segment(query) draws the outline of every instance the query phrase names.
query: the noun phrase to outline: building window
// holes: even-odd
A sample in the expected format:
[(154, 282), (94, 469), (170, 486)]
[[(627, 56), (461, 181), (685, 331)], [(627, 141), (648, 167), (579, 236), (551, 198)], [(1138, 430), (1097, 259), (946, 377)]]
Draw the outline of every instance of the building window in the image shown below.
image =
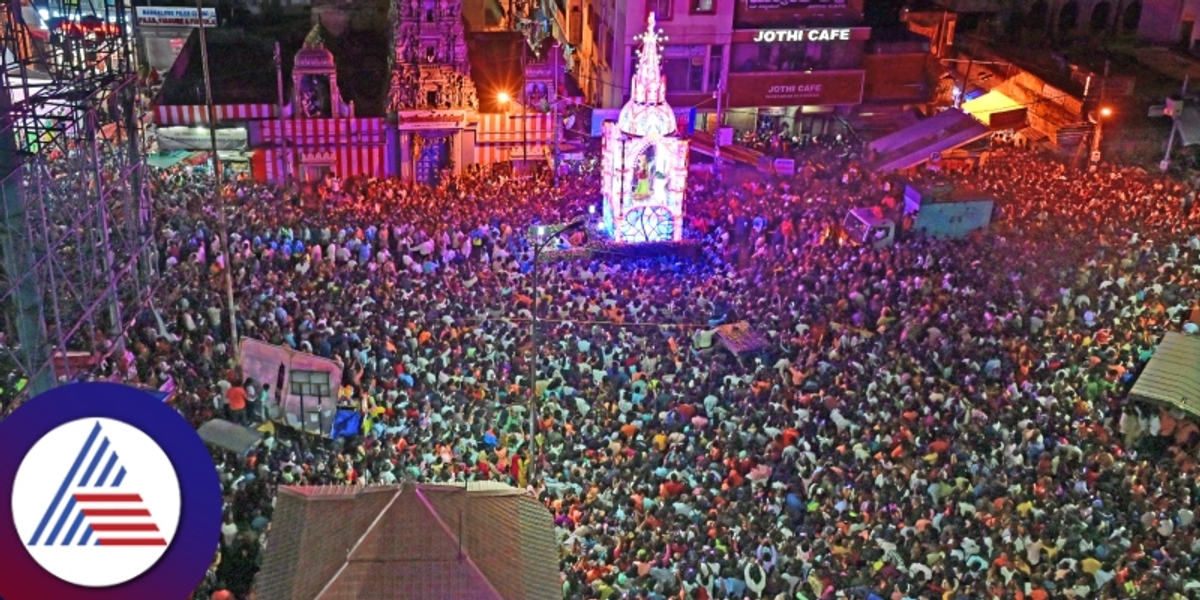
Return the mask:
[(711, 46), (709, 61), (708, 88), (709, 91), (715, 91), (719, 88), (723, 78), (722, 78), (724, 67), (723, 54), (724, 46), (718, 45)]
[(799, 72), (811, 70), (857, 69), (862, 62), (862, 47), (854, 44), (832, 44), (820, 42), (772, 43), (771, 44), (735, 43), (731, 45), (729, 71), (734, 73), (757, 72)]
[(693, 14), (711, 14), (715, 13), (716, 7), (716, 0), (690, 0), (690, 12)]
[(704, 92), (704, 72), (708, 46), (667, 46), (663, 51), (663, 71), (666, 78), (667, 89), (672, 92)]
[(614, 55), (615, 47), (613, 34), (611, 30), (605, 32), (603, 39), (602, 53), (605, 58), (607, 66), (611, 67), (614, 63)]
[(673, 15), (673, 0), (646, 0), (646, 9), (647, 15), (654, 13), (657, 21), (667, 21), (671, 19)]
[(324, 371), (291, 370), (290, 394), (309, 398), (329, 398), (333, 397), (329, 373)]
[(583, 12), (577, 7), (572, 7), (569, 22), (570, 38), (570, 44), (574, 46), (580, 45), (582, 40), (583, 22)]
[(598, 16), (593, 6), (588, 6), (588, 13), (587, 24), (590, 29), (591, 33), (592, 42), (594, 46), (598, 47), (600, 43), (600, 25)]

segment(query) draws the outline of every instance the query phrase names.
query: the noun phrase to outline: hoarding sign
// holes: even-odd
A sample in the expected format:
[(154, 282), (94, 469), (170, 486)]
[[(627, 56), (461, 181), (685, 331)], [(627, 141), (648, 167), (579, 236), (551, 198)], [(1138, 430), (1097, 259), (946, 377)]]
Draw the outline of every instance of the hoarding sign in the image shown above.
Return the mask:
[(398, 129), (402, 131), (452, 129), (457, 129), (463, 127), (465, 116), (464, 111), (401, 111), (398, 115)]
[[(160, 151), (189, 150), (211, 150), (211, 134), (207, 128), (199, 127), (162, 127), (157, 130), (157, 138)], [(218, 150), (242, 150), (248, 147), (248, 134), (246, 128), (217, 128), (216, 133)]]
[(746, 7), (751, 10), (794, 10), (798, 9), (803, 10), (809, 9), (814, 10), (844, 9), (848, 6), (846, 0), (746, 0)]
[(731, 108), (782, 106), (792, 106), (853, 105), (861, 103), (866, 71), (856, 70), (852, 71), (838, 71), (783, 73), (729, 73), (729, 104)]
[(164, 7), (148, 7), (138, 6), (136, 10), (137, 24), (142, 27), (198, 27), (202, 25), (203, 27), (212, 28), (217, 26), (216, 8), (205, 8), (198, 14), (196, 9), (192, 8)]
[[(697, 112), (695, 108), (674, 108), (673, 111), (676, 117), (678, 130), (680, 134), (690, 135), (694, 132)], [(608, 121), (618, 121), (620, 109), (593, 109), (591, 137), (599, 137), (603, 135), (603, 122)]]
[(525, 72), (526, 80), (533, 81), (552, 81), (555, 79), (553, 66), (546, 64), (527, 64)]
[(1011, 129), (1018, 130), (1026, 127), (1027, 117), (1027, 107), (991, 113), (988, 117), (988, 125), (993, 129), (998, 130)]

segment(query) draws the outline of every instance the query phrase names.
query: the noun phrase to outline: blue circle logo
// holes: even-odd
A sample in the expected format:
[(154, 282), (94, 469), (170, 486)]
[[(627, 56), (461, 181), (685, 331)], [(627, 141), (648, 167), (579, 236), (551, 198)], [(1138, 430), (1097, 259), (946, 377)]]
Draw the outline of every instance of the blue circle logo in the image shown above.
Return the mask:
[(107, 383), (81, 383), (56, 388), (27, 402), (0, 424), (0, 490), (8, 490), (8, 510), (0, 510), (0, 596), (12, 600), (111, 600), (130, 598), (186, 598), (204, 578), (219, 543), (222, 507), (221, 486), (207, 448), (191, 426), (173, 409), (148, 394), (126, 386)]

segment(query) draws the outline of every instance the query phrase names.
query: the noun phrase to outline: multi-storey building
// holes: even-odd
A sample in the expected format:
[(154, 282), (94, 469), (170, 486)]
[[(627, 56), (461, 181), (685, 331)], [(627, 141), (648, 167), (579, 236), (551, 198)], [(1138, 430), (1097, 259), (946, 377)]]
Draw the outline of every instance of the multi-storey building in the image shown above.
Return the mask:
[[(567, 39), (577, 47), (576, 74), (589, 102), (598, 107), (620, 108), (630, 96), (629, 82), (636, 63), (636, 51), (649, 14), (653, 12), (666, 40), (662, 52), (662, 69), (667, 81), (667, 101), (678, 109), (693, 107), (700, 113), (715, 113), (717, 107), (714, 93), (723, 82), (728, 66), (730, 45), (732, 38), (735, 0), (562, 0), (579, 3), (578, 8), (567, 6), (567, 32), (572, 31), (571, 23), (578, 23), (578, 40)], [(577, 21), (569, 20), (577, 15)]]
[[(611, 110), (622, 105), (628, 97), (627, 82), (634, 64), (639, 32), (649, 13), (654, 13), (666, 37), (662, 67), (667, 79), (670, 104), (680, 111), (694, 108), (698, 128), (713, 130), (719, 109), (725, 123), (740, 131), (766, 131), (796, 135), (820, 135), (836, 131), (839, 118), (865, 102), (903, 104), (924, 102), (927, 90), (924, 66), (930, 50), (927, 43), (914, 54), (908, 47), (898, 50), (894, 43), (868, 45), (872, 30), (863, 23), (862, 0), (563, 0), (562, 11), (557, 11), (566, 40), (577, 48), (576, 72), (591, 104)], [(905, 69), (892, 70), (898, 51), (905, 53)]]
[(845, 114), (862, 102), (866, 76), (863, 64), (871, 29), (863, 26), (862, 0), (738, 0), (735, 9), (728, 78), (728, 115), (725, 121), (740, 130), (758, 129), (801, 135), (821, 135), (832, 131), (836, 113)]

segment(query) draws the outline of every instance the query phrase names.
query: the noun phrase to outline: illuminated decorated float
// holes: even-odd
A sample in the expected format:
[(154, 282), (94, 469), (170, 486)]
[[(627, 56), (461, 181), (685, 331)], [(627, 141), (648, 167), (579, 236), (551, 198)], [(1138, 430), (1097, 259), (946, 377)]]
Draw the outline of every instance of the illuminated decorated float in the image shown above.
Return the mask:
[(637, 69), (633, 76), (631, 97), (621, 111), (617, 122), (605, 122), (603, 134), (603, 216), (605, 229), (619, 242), (629, 243), (679, 241), (682, 235), (683, 202), (687, 179), (688, 140), (679, 135), (676, 118), (666, 99), (665, 78), (660, 69), (660, 43), (666, 40), (655, 29), (655, 17), (650, 14), (647, 31), (642, 35)]

